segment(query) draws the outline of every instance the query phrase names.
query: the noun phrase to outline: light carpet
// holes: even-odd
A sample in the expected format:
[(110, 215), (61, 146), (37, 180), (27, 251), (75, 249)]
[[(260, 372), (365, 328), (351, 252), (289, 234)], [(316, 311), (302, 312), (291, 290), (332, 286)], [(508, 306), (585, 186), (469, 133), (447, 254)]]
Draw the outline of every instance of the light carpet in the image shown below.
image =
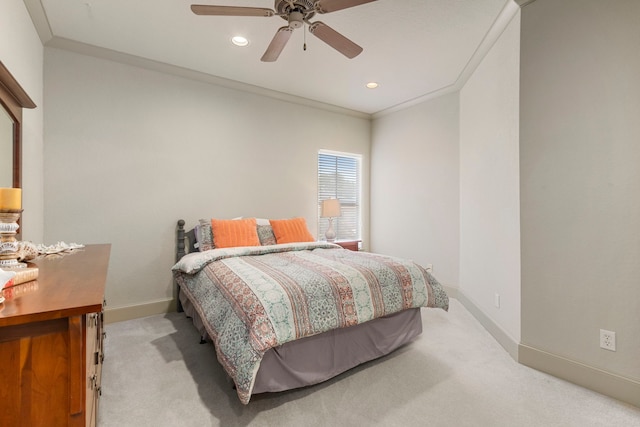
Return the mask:
[(640, 426), (640, 409), (623, 403), (516, 363), (457, 300), (452, 299), (449, 313), (436, 309), (422, 309), (423, 334), (412, 343), (383, 358), (367, 363), (322, 384), (294, 391), (254, 396), (247, 407), (240, 403), (226, 375), (218, 363), (211, 343), (199, 344), (199, 335), (189, 320), (181, 313), (171, 313), (107, 325), (98, 427), (149, 426), (454, 426), (558, 426), (566, 427), (611, 426)]

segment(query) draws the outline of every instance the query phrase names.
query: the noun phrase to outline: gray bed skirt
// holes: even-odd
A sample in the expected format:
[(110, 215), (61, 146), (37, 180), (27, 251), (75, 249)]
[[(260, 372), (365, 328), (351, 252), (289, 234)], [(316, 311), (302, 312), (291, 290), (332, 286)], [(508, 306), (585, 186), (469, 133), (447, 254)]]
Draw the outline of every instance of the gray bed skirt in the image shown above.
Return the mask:
[[(415, 308), (347, 328), (338, 329), (287, 343), (269, 350), (264, 356), (257, 374), (252, 394), (268, 392), (278, 392), (308, 386), (322, 382), (363, 363), (381, 357), (414, 340), (422, 331), (420, 308)], [(186, 315), (191, 317), (195, 326), (203, 337), (209, 338), (202, 321), (193, 306), (184, 293), (180, 293), (180, 299)]]

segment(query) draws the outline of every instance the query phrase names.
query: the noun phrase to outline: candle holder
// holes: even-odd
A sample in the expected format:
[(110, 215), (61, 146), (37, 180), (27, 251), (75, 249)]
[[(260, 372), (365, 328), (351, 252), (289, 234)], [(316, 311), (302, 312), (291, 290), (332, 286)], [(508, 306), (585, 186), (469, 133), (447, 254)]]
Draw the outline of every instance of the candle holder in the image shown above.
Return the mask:
[(16, 239), (17, 230), (19, 229), (18, 221), (23, 210), (21, 209), (0, 209), (0, 269), (8, 269), (25, 268), (28, 264), (18, 262), (19, 254), (19, 243)]

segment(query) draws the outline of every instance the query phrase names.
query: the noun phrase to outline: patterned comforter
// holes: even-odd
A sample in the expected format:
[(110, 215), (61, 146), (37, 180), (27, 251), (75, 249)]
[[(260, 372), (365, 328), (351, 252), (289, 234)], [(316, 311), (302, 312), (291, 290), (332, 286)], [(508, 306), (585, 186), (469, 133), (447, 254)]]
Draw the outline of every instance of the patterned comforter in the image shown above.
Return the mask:
[(313, 242), (254, 247), (219, 249), (188, 254), (173, 267), (174, 275), (182, 290), (193, 303), (215, 345), (219, 361), (235, 382), (239, 398), (244, 405), (249, 402), (254, 381), (264, 353), (271, 348), (293, 340), (314, 335), (333, 329), (347, 327), (414, 307), (437, 307), (448, 310), (448, 298), (441, 285), (424, 269), (411, 261), (371, 253), (350, 251), (329, 243)]

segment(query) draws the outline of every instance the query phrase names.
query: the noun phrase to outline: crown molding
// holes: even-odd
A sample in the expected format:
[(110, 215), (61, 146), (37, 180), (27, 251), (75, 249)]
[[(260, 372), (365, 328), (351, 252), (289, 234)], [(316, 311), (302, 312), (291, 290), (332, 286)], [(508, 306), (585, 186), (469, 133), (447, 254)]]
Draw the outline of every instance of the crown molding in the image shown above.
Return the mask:
[(153, 60), (113, 50), (60, 37), (55, 36), (44, 46), (70, 51), (84, 55), (112, 61), (154, 71), (237, 90), (252, 93), (279, 100), (364, 119), (371, 119), (369, 114), (288, 94), (241, 82), (216, 76), (182, 67)]
[(535, 1), (536, 0), (514, 0), (520, 7), (521, 8)]
[(53, 37), (53, 33), (49, 22), (43, 7), (41, 0), (23, 0), (24, 3), (40, 39), (43, 45), (50, 41)]
[(31, 17), (37, 32), (44, 46), (58, 48), (156, 71), (256, 94), (284, 101), (365, 119), (375, 119), (416, 105), (443, 95), (461, 90), (467, 81), (504, 31), (518, 11), (536, 0), (507, 0), (503, 8), (468, 61), (455, 81), (451, 84), (434, 91), (371, 114), (332, 105), (232, 80), (219, 77), (173, 65), (147, 59), (55, 36), (52, 31), (42, 4), (40, 0), (23, 0)]
[(375, 119), (410, 107), (445, 94), (461, 90), (510, 23), (524, 5), (531, 3), (536, 0), (508, 0), (468, 61), (454, 83), (435, 91), (372, 114), (372, 118)]

